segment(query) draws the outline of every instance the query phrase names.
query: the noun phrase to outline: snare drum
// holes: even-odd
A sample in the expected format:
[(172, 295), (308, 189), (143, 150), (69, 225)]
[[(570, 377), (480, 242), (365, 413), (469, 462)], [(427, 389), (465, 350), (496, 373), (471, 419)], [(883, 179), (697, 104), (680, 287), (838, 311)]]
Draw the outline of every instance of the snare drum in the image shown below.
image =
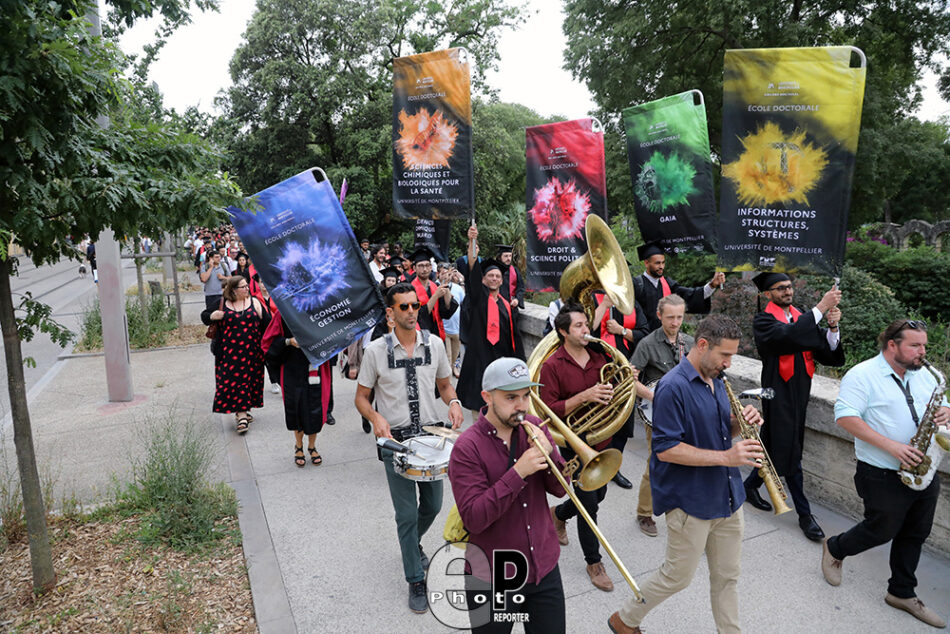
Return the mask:
[[(644, 425), (651, 427), (653, 426), (653, 401), (643, 398), (638, 397), (636, 403), (636, 412), (639, 418)], [(650, 390), (655, 392), (659, 380), (656, 380), (645, 386)]]
[(395, 472), (405, 478), (415, 481), (433, 481), (447, 478), (449, 461), (453, 443), (447, 439), (432, 435), (424, 435), (411, 438), (403, 442), (416, 454), (393, 454), (393, 467)]

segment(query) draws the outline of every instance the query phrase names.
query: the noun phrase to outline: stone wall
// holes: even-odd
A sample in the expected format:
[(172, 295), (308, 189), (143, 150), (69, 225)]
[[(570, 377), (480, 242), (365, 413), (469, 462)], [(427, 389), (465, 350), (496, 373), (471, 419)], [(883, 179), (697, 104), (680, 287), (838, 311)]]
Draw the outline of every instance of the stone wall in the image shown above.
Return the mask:
[[(853, 480), (855, 465), (853, 438), (835, 424), (833, 409), (840, 381), (816, 375), (813, 382), (806, 426), (803, 465), (806, 489), (809, 499), (857, 520), (863, 518), (863, 503), (855, 491)], [(929, 551), (950, 559), (950, 459), (945, 459), (938, 471), (941, 482), (941, 491), (931, 536), (924, 547)], [(520, 324), (527, 355), (540, 339), (547, 316), (547, 308), (527, 303), (523, 310)], [(737, 355), (728, 374), (737, 391), (760, 386), (761, 361)]]

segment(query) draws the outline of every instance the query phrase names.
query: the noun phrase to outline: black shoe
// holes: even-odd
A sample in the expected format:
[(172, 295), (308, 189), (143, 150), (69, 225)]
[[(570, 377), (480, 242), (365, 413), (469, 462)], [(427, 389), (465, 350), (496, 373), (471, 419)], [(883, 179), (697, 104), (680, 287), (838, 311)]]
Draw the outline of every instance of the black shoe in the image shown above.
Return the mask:
[(328, 413), (327, 416), (326, 421), (325, 421), (327, 425), (334, 425), (337, 423), (332, 415), (333, 414)]
[(823, 540), (825, 536), (823, 531), (816, 521), (813, 515), (799, 515), (799, 524), (805, 536), (812, 541), (819, 542)]
[(408, 603), (411, 611), (418, 614), (422, 614), (428, 611), (427, 595), (425, 583), (424, 581), (409, 583), (409, 592)]
[(372, 428), (371, 424), (367, 419), (363, 418), (362, 421), (362, 427), (363, 431), (367, 434), (371, 432)]
[(633, 485), (623, 474), (618, 471), (616, 475), (613, 477), (612, 481), (620, 487), (624, 489), (632, 489)]
[(772, 505), (761, 497), (757, 489), (752, 489), (747, 487), (745, 488), (746, 494), (746, 501), (751, 504), (755, 508), (764, 511), (772, 511)]
[(429, 559), (422, 547), (419, 543), (419, 547), (422, 569), (427, 570), (429, 566)]

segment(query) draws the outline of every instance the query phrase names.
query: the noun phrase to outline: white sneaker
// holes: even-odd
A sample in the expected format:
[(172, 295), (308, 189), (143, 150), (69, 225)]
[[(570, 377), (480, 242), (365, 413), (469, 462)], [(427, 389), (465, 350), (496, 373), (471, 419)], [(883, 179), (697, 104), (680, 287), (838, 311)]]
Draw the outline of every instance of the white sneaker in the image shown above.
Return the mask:
[(271, 386), (271, 392), (274, 394), (279, 394), (281, 393), (281, 389), (279, 384), (274, 382)]

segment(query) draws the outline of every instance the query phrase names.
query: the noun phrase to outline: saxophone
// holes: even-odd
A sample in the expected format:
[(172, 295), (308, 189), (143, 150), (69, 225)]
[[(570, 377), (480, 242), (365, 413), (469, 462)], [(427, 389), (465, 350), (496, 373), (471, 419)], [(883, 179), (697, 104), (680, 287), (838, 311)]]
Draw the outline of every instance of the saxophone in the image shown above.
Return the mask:
[(909, 469), (900, 469), (899, 473), (902, 483), (914, 490), (922, 490), (928, 487), (936, 473), (944, 452), (950, 451), (950, 435), (947, 431), (939, 429), (933, 418), (941, 406), (946, 386), (946, 380), (943, 374), (925, 359), (922, 364), (936, 379), (938, 383), (931, 396), (923, 416), (918, 425), (917, 430), (908, 443), (925, 455), (919, 464)]
[(787, 495), (777, 473), (774, 468), (760, 437), (757, 426), (746, 421), (742, 411), (742, 406), (732, 389), (730, 384), (723, 374), (722, 379), (731, 406), (732, 412), (738, 421), (740, 434), (743, 439), (750, 439), (756, 441), (760, 444), (764, 457), (756, 462), (760, 464), (759, 475), (764, 482), (773, 506), (775, 516), (792, 510), (786, 503)]

